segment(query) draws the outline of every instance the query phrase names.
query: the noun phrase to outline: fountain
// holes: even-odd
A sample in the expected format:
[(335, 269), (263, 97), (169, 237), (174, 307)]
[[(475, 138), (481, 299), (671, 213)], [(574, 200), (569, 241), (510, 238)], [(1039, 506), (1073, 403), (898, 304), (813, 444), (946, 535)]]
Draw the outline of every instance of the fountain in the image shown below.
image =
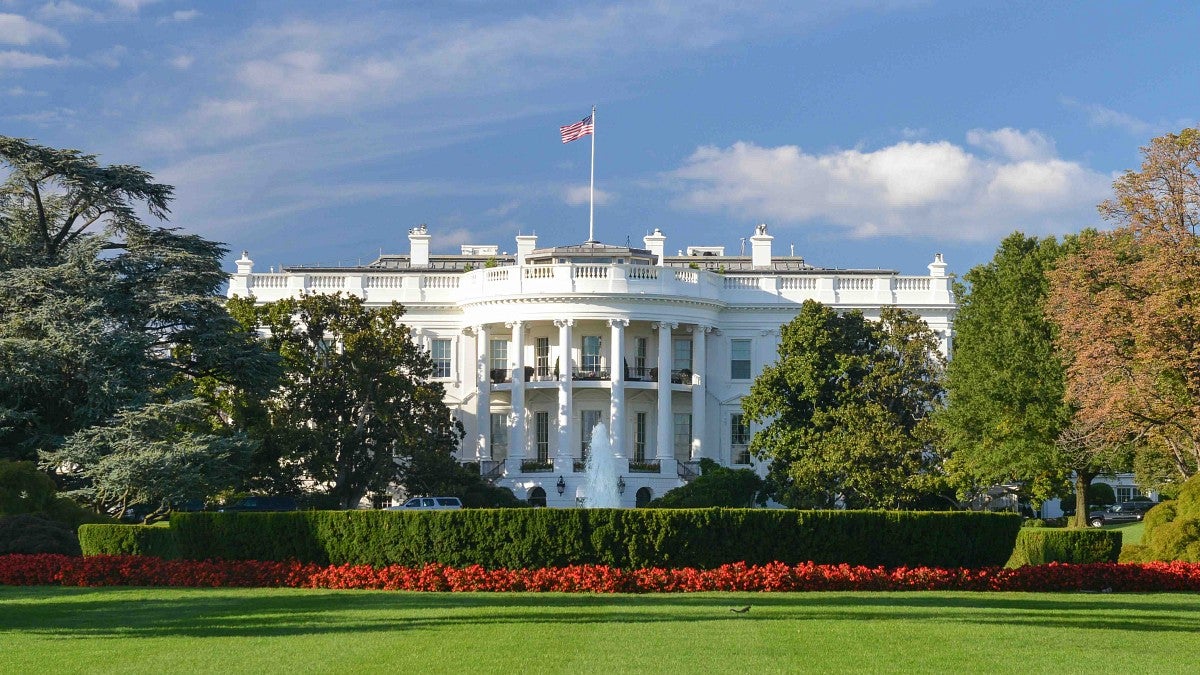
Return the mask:
[(584, 505), (588, 508), (620, 508), (620, 496), (618, 490), (619, 471), (617, 457), (612, 447), (605, 424), (598, 424), (591, 430), (591, 442), (585, 466), (585, 479), (583, 487), (584, 497)]

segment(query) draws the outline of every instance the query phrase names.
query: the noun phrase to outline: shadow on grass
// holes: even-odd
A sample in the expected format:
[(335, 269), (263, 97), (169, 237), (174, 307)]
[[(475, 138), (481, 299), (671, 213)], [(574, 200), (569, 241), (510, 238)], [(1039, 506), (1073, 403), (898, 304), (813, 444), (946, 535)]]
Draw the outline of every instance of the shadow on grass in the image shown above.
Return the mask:
[[(135, 589), (0, 588), (0, 634), (15, 631), (38, 633), (66, 639), (182, 636), (199, 637), (390, 633), (468, 625), (507, 624), (619, 624), (732, 621), (867, 622), (942, 621), (996, 625), (1149, 632), (1200, 632), (1200, 618), (1195, 595), (1174, 596), (1000, 595), (982, 593), (772, 594), (744, 593), (683, 595), (455, 594), (273, 589)], [(748, 614), (731, 614), (729, 608), (748, 604), (753, 607)]]

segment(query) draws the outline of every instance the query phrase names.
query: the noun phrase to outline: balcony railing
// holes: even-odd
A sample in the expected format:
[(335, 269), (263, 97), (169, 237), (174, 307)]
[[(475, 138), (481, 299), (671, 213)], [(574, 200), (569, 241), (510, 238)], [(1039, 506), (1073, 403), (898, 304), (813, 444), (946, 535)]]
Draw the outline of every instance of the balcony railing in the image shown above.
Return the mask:
[(521, 471), (524, 473), (549, 473), (553, 472), (553, 462), (548, 460), (542, 461), (534, 459), (535, 460), (522, 460), (521, 465)]
[(631, 459), (629, 463), (629, 471), (632, 473), (661, 473), (661, 462), (659, 459), (635, 460)]
[(593, 369), (585, 368), (572, 368), (572, 380), (606, 380), (610, 379), (610, 372), (608, 369), (600, 368)]

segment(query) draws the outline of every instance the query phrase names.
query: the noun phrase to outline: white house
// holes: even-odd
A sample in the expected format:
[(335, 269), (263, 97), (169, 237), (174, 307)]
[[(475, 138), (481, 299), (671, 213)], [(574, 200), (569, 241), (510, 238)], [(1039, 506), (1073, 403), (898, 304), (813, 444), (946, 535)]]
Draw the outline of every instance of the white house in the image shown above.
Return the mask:
[(457, 255), (431, 254), (431, 236), (423, 225), (409, 231), (409, 255), (383, 255), (368, 265), (350, 268), (289, 267), (267, 274), (253, 273), (253, 261), (243, 252), (227, 292), (267, 302), (306, 292), (342, 292), (363, 297), (368, 305), (403, 304), (415, 337), (429, 348), (447, 393), (446, 402), (467, 429), (460, 460), (479, 463), (485, 475), (532, 503), (573, 507), (593, 426), (603, 422), (620, 457), (623, 505), (640, 505), (693, 477), (700, 458), (710, 458), (725, 466), (753, 466), (747, 447), (752, 430), (744, 422), (739, 403), (762, 368), (775, 359), (780, 326), (791, 320), (807, 298), (877, 319), (882, 306), (896, 305), (919, 314), (940, 337), (943, 352), (951, 354), (956, 304), (941, 254), (935, 255), (927, 276), (902, 276), (894, 271), (817, 268), (795, 256), (775, 256), (766, 226), (760, 224), (750, 239), (750, 255), (726, 255), (723, 247), (690, 246), (668, 256), (665, 237), (658, 229), (644, 238), (644, 249), (593, 242), (538, 249), (536, 235), (517, 236), (515, 254), (501, 253), (498, 246), (464, 246)]

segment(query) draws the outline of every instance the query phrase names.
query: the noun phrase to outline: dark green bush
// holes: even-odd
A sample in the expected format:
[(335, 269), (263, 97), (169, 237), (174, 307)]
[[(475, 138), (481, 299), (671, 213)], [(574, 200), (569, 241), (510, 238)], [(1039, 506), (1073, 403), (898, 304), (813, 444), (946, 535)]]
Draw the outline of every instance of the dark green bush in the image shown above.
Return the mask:
[(1007, 566), (1016, 567), (1054, 562), (1076, 563), (1117, 562), (1122, 548), (1122, 535), (1119, 531), (1092, 529), (1068, 529), (1024, 528), (1018, 533), (1015, 546)]
[(83, 555), (142, 555), (170, 559), (178, 558), (179, 554), (173, 534), (169, 527), (155, 526), (112, 524), (84, 524), (79, 527), (79, 541)]
[(1200, 562), (1200, 473), (1182, 483), (1175, 500), (1160, 503), (1147, 512), (1144, 519), (1145, 527), (1141, 543), (1145, 546), (1144, 555), (1146, 560)]
[(0, 554), (33, 554), (48, 553), (70, 555), (80, 555), (80, 543), (73, 529), (39, 514), (20, 514), (0, 517)]
[(413, 565), (436, 562), (457, 566), (479, 564), (491, 568), (524, 568), (581, 564), (604, 564), (624, 568), (690, 566), (708, 568), (741, 560), (753, 565), (777, 561), (902, 566), (982, 566), (1003, 564), (1010, 556), (1022, 519), (1012, 514), (949, 512), (815, 511), (710, 508), (706, 509), (476, 509), (435, 512), (359, 511), (268, 513), (174, 513), (170, 521), (182, 557), (275, 560), (295, 559), (320, 563), (398, 564)]

